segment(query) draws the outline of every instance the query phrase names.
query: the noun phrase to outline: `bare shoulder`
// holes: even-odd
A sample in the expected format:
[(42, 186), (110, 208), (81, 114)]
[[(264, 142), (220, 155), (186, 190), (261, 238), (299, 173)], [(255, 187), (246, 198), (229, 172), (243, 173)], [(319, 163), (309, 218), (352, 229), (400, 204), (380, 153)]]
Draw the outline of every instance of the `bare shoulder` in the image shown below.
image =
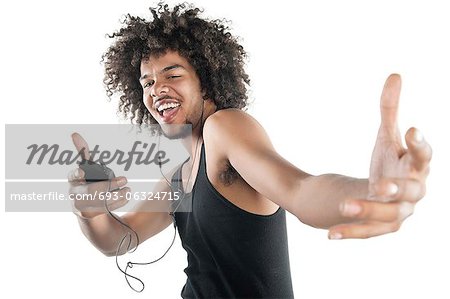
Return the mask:
[(235, 154), (237, 155), (242, 153), (242, 151), (265, 150), (272, 150), (273, 147), (268, 136), (262, 126), (258, 123), (256, 119), (244, 111), (237, 109), (224, 109), (216, 112), (209, 116), (205, 122), (203, 132), (203, 136), (205, 143), (205, 148), (208, 147), (214, 150), (219, 160), (225, 159), (229, 159), (231, 155)]
[(261, 125), (256, 121), (256, 119), (244, 111), (238, 109), (232, 108), (217, 111), (207, 118), (204, 125), (204, 129), (203, 133), (207, 135), (221, 133), (221, 135), (236, 134), (237, 132), (242, 133), (248, 132), (255, 129), (262, 129)]
[(203, 135), (208, 164), (207, 167), (210, 180), (217, 189), (220, 190), (220, 185), (228, 186), (237, 179), (238, 174), (231, 164), (228, 157), (230, 148), (237, 148), (236, 144), (240, 142), (236, 133), (247, 131), (250, 123), (256, 123), (255, 119), (244, 111), (238, 109), (230, 108), (217, 111), (208, 117), (205, 122), (203, 129)]

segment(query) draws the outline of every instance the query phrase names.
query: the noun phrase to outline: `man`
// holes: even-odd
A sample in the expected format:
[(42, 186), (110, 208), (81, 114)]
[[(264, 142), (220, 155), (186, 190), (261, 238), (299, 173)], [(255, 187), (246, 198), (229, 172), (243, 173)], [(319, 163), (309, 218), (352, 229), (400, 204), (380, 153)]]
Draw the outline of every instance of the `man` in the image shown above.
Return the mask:
[[(83, 232), (98, 249), (107, 255), (115, 255), (117, 245), (131, 229), (139, 237), (132, 240), (134, 246), (157, 234), (175, 221), (184, 247), (188, 253), (187, 282), (182, 291), (182, 297), (231, 298), (284, 298), (293, 297), (290, 274), (285, 221), (285, 211), (292, 213), (302, 222), (315, 227), (329, 229), (329, 239), (366, 238), (397, 231), (405, 218), (412, 214), (415, 203), (424, 196), (431, 149), (417, 129), (411, 128), (406, 134), (407, 149), (403, 148), (396, 118), (400, 88), (400, 76), (392, 75), (387, 79), (381, 98), (381, 123), (372, 157), (369, 179), (358, 179), (332, 174), (313, 176), (299, 169), (277, 154), (264, 130), (257, 121), (242, 110), (247, 104), (246, 86), (250, 82), (244, 70), (245, 51), (220, 21), (208, 21), (199, 17), (199, 9), (180, 5), (170, 10), (165, 4), (150, 10), (154, 18), (150, 21), (128, 15), (124, 27), (111, 36), (116, 40), (104, 56), (106, 74), (105, 83), (109, 94), (119, 93), (121, 101), (118, 109), (138, 124), (191, 124), (193, 140), (189, 160), (171, 176), (187, 184), (179, 186), (186, 193), (192, 193), (192, 212), (171, 214), (162, 212), (131, 212), (119, 217), (128, 227), (121, 224), (98, 202), (88, 202), (89, 206), (79, 207), (78, 219)], [(87, 192), (104, 189), (105, 183), (84, 184), (84, 172), (79, 170), (70, 175), (70, 180), (80, 193), (80, 186)], [(110, 190), (120, 188), (119, 194), (129, 193), (124, 176), (111, 180)], [(78, 150), (88, 146), (81, 136), (73, 134), (74, 143)], [(155, 189), (170, 191), (173, 186), (164, 180)], [(127, 201), (117, 201), (110, 209), (118, 208)], [(290, 99), (273, 99), (281, 104)]]

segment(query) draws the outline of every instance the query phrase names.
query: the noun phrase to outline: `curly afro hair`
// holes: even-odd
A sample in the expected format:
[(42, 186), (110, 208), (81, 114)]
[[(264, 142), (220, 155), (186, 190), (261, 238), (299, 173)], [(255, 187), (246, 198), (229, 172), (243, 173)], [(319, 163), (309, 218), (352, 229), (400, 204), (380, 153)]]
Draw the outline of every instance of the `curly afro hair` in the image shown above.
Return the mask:
[(105, 76), (104, 81), (108, 97), (118, 92), (120, 98), (118, 111), (135, 123), (140, 124), (153, 124), (157, 123), (143, 104), (143, 91), (139, 82), (141, 61), (147, 59), (153, 55), (161, 55), (169, 50), (176, 51), (193, 66), (200, 80), (202, 90), (206, 93), (205, 98), (213, 99), (218, 109), (234, 108), (243, 109), (248, 105), (247, 86), (251, 83), (244, 69), (246, 53), (235, 37), (232, 36), (223, 20), (209, 20), (198, 17), (202, 10), (185, 3), (177, 5), (171, 11), (166, 4), (161, 3), (155, 8), (149, 8), (153, 18), (149, 21), (127, 14), (122, 22), (125, 26), (108, 37), (115, 41), (102, 58), (105, 68)]

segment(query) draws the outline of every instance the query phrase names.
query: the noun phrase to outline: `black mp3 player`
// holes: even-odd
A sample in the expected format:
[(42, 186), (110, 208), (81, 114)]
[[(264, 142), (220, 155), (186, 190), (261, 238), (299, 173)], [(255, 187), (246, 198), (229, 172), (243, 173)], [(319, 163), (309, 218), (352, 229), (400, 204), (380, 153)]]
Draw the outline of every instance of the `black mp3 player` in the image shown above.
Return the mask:
[(93, 161), (84, 159), (81, 159), (83, 160), (79, 163), (79, 167), (84, 171), (85, 175), (85, 181), (88, 183), (103, 181), (112, 180), (115, 176), (115, 175), (112, 169), (108, 168), (105, 164), (101, 163), (97, 163)]

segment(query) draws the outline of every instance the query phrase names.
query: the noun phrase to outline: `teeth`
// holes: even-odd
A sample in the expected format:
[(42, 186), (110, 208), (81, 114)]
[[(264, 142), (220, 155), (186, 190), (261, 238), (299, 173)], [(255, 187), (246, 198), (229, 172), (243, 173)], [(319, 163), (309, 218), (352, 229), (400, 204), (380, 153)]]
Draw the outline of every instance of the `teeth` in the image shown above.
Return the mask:
[(158, 107), (158, 112), (160, 112), (166, 109), (173, 108), (180, 106), (180, 104), (178, 103), (165, 103)]

